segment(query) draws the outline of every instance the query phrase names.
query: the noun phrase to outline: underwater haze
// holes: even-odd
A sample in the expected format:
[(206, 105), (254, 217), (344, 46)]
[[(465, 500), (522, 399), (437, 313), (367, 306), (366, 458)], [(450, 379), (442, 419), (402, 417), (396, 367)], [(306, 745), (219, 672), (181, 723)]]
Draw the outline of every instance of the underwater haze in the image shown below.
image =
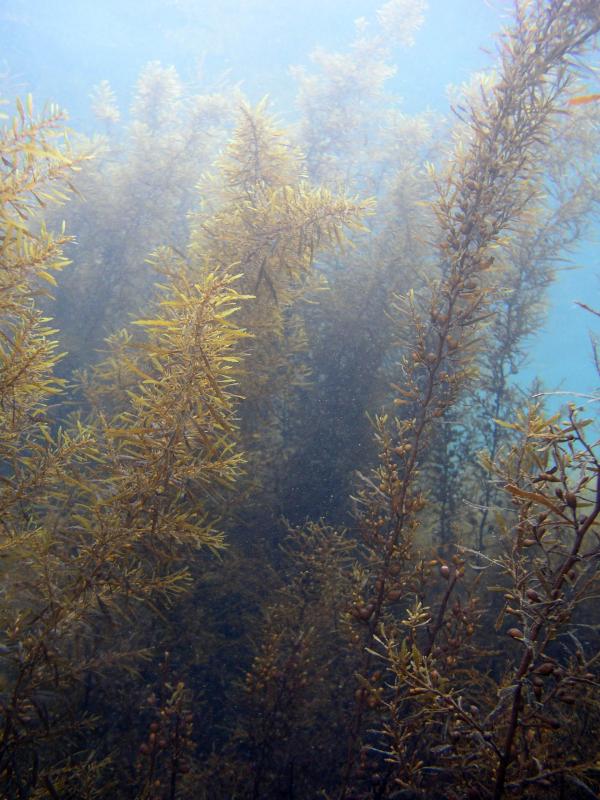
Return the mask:
[(0, 797), (17, 800), (483, 800), (599, 797), (600, 580), (599, 303), (600, 7), (597, 0), (221, 0), (81, 0), (2, 0), (0, 21)]
[[(6, 96), (30, 91), (41, 102), (54, 101), (67, 110), (72, 128), (91, 134), (95, 129), (89, 101), (91, 87), (108, 79), (122, 108), (128, 110), (138, 72), (150, 61), (160, 60), (165, 66), (173, 65), (184, 78), (202, 81), (206, 88), (227, 76), (230, 83), (240, 85), (249, 99), (256, 101), (269, 94), (275, 110), (292, 123), (299, 115), (294, 101), (298, 88), (289, 67), (307, 64), (314, 49), (345, 50), (351, 42), (356, 19), (374, 17), (378, 2), (305, 2), (299, 7), (281, 0), (213, 3), (193, 0), (108, 2), (41, 0), (5, 0), (0, 9), (0, 39)], [(474, 72), (492, 67), (493, 36), (506, 24), (511, 9), (508, 3), (479, 0), (430, 0), (422, 25), (409, 47), (395, 45), (390, 63), (396, 72), (388, 81), (392, 102), (407, 114), (432, 110), (449, 115), (448, 86), (464, 83)], [(548, 391), (560, 390), (566, 393), (556, 399), (557, 406), (568, 398), (568, 391), (594, 392), (595, 377), (590, 365), (589, 320), (574, 309), (574, 303), (598, 293), (597, 226), (592, 222), (577, 253), (568, 260), (575, 275), (558, 275), (548, 295), (549, 308), (543, 327), (530, 339), (528, 359), (518, 377), (524, 387), (539, 377)], [(569, 317), (568, 331), (561, 321)]]

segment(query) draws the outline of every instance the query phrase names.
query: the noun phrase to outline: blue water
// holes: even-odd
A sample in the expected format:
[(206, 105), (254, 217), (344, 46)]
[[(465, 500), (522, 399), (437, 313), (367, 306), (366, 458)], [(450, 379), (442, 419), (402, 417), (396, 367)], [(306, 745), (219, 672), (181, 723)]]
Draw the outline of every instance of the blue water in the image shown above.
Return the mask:
[(598, 240), (600, 230), (597, 225), (589, 233), (589, 240), (584, 242), (572, 256), (574, 267), (561, 271), (548, 295), (549, 309), (546, 323), (532, 342), (528, 362), (519, 377), (525, 385), (537, 377), (541, 378), (547, 391), (559, 393), (548, 396), (549, 407), (557, 408), (561, 403), (570, 402), (586, 405), (589, 411), (599, 412), (600, 407), (581, 395), (598, 395), (600, 380), (593, 365), (590, 333), (600, 334), (600, 320), (577, 305), (578, 301), (600, 310), (600, 248)]
[[(241, 81), (249, 96), (261, 97), (268, 92), (280, 106), (289, 104), (295, 87), (287, 67), (307, 62), (309, 53), (318, 45), (330, 49), (344, 49), (352, 38), (355, 18), (372, 18), (380, 3), (372, 0), (305, 0), (299, 5), (282, 0), (245, 0), (214, 2), (195, 0), (102, 0), (4, 0), (0, 5), (0, 43), (5, 67), (16, 74), (22, 87), (40, 97), (51, 98), (70, 109), (74, 122), (85, 116), (90, 87), (107, 78), (122, 101), (127, 99), (142, 66), (152, 59), (175, 65), (185, 79), (196, 73), (199, 66), (210, 81), (228, 69), (234, 81)], [(398, 73), (393, 86), (402, 96), (408, 113), (428, 107), (444, 109), (446, 85), (464, 81), (474, 69), (484, 68), (490, 61), (481, 46), (491, 46), (491, 36), (503, 22), (503, 15), (484, 2), (476, 0), (432, 0), (414, 47), (396, 53)]]

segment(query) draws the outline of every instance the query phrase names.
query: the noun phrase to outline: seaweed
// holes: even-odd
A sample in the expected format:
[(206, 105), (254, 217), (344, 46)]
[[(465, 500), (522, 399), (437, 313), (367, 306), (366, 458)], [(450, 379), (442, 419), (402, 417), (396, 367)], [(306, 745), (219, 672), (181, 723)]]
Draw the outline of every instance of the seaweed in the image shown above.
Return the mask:
[(379, 9), (375, 23), (359, 19), (350, 51), (315, 55), (317, 74), (296, 70), (301, 121), (284, 128), (265, 99), (253, 107), (235, 86), (196, 94), (173, 69), (152, 61), (139, 78), (127, 126), (108, 81), (92, 90), (92, 107), (104, 136), (90, 140), (65, 134), (65, 115), (53, 106), (38, 114), (28, 96), (1, 133), (0, 346), (0, 792), (8, 798), (279, 799), (594, 797), (598, 791), (598, 535), (600, 468), (594, 421), (575, 403), (553, 414), (513, 380), (545, 315), (544, 293), (598, 211), (597, 151), (600, 140), (597, 104), (581, 101), (580, 75), (600, 31), (596, 0), (518, 1), (512, 24), (499, 39), (497, 69), (455, 91), (455, 120), (399, 114), (387, 89), (396, 44), (408, 47), (422, 20), (423, 4), (392, 0)]

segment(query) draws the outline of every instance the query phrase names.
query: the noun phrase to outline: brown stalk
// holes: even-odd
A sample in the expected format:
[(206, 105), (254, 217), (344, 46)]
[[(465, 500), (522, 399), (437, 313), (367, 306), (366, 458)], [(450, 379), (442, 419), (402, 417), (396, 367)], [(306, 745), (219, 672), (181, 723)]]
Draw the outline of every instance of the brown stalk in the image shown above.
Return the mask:
[[(501, 800), (504, 792), (507, 771), (511, 760), (514, 740), (518, 728), (520, 717), (520, 704), (524, 679), (533, 660), (534, 654), (532, 645), (537, 641), (553, 608), (553, 604), (548, 604), (542, 615), (532, 626), (528, 645), (523, 655), (514, 680), (515, 688), (511, 710), (510, 720), (497, 773), (493, 796), (494, 800)], [(551, 596), (553, 600), (558, 599), (566, 576), (569, 571), (576, 563), (584, 538), (600, 513), (600, 474), (596, 486), (595, 503), (593, 508), (582, 524), (577, 527), (574, 541), (570, 552), (555, 576)]]

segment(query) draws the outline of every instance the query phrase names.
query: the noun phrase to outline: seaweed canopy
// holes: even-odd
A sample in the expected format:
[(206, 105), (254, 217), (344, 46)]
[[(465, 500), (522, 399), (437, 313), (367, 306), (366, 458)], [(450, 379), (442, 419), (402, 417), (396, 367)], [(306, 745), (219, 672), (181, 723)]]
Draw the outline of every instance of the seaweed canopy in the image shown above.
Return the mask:
[[(596, 152), (600, 138), (594, 103), (567, 104), (581, 93), (570, 76), (600, 27), (597, 0), (517, 2), (515, 23), (500, 40), (498, 73), (464, 98), (450, 145), (440, 148), (435, 118), (400, 116), (385, 100), (392, 36), (408, 45), (423, 5), (391, 0), (378, 13), (375, 34), (363, 20), (349, 56), (319, 54), (320, 77), (300, 76), (302, 123), (295, 129), (307, 156), (261, 103), (251, 108), (237, 93), (191, 96), (173, 69), (150, 64), (137, 84), (131, 125), (125, 131), (109, 84), (96, 88), (92, 105), (107, 135), (94, 163), (68, 146), (55, 108), (37, 116), (29, 99), (2, 133), (0, 304), (0, 566), (2, 590), (0, 646), (0, 791), (8, 797), (159, 800), (317, 797), (369, 800), (405, 797), (495, 800), (597, 792), (598, 576), (599, 461), (590, 426), (575, 409), (548, 419), (539, 408), (526, 407), (508, 379), (540, 317), (539, 295), (551, 279), (551, 258), (577, 238), (600, 197), (580, 164)], [(92, 356), (73, 387), (56, 378), (59, 334), (38, 307), (65, 265), (66, 230), (44, 223), (45, 207), (65, 201), (73, 174), (89, 189), (89, 204), (74, 202), (71, 220), (83, 237), (74, 282), (60, 287), (59, 313), (68, 323), (69, 297), (93, 298), (89, 287), (107, 285), (109, 307), (98, 314), (111, 329), (101, 361)], [(278, 517), (300, 485), (303, 509), (314, 507), (350, 467), (359, 467), (349, 531), (320, 520), (292, 528)], [(379, 205), (332, 187), (343, 174), (360, 191), (377, 190)], [(374, 445), (369, 446), (357, 419), (382, 402), (385, 410), (373, 417)], [(228, 146), (217, 147), (235, 106), (235, 125)], [(125, 313), (140, 300), (145, 310), (122, 330)], [(198, 180), (199, 207), (186, 219), (194, 185)], [(146, 258), (159, 280), (152, 290), (142, 264)], [(484, 514), (459, 507), (467, 493)]]
[[(399, 365), (395, 404), (407, 412), (402, 418), (376, 417), (375, 426), (381, 462), (357, 496), (357, 515), (370, 567), (351, 613), (363, 627), (367, 653), (361, 673), (366, 688), (382, 623), (392, 632), (384, 645), (398, 675), (397, 692), (404, 681), (418, 693), (426, 687), (410, 677), (422, 669), (452, 683), (457, 660), (452, 648), (461, 644), (462, 632), (454, 634), (451, 647), (439, 642), (445, 631), (455, 626), (447, 616), (451, 597), (464, 575), (464, 560), (457, 554), (452, 567), (444, 562), (440, 573), (449, 585), (439, 600), (433, 587), (431, 601), (425, 588), (431, 580), (431, 565), (415, 547), (415, 534), (426, 500), (419, 474), (432, 432), (477, 378), (476, 357), (486, 340), (483, 328), (493, 299), (492, 251), (521, 216), (535, 195), (535, 149), (551, 132), (554, 112), (569, 81), (568, 63), (600, 30), (597, 6), (587, 3), (523, 4), (518, 7), (517, 25), (502, 38), (500, 76), (491, 93), (465, 111), (469, 134), (466, 146), (460, 143), (446, 175), (435, 177), (439, 195), (434, 207), (439, 226), (440, 277), (425, 292), (410, 292), (396, 303), (399, 341), (404, 353)], [(473, 789), (494, 783), (494, 798), (503, 797), (515, 740), (522, 683), (529, 668), (525, 658), (516, 672), (514, 697), (509, 704), (501, 698), (492, 715), (495, 731), (480, 729), (494, 745), (496, 761), (487, 778), (478, 773)], [(389, 721), (383, 727), (398, 758), (398, 782), (418, 788), (427, 786), (418, 764), (422, 755), (418, 745), (424, 715), (411, 712), (409, 705), (391, 703)], [(359, 690), (350, 737), (350, 747), (340, 799), (350, 793), (361, 732), (370, 713), (369, 697), (380, 703), (384, 690)], [(463, 597), (452, 609), (472, 635), (474, 606)], [(394, 606), (399, 596), (416, 598), (413, 607), (405, 606), (403, 619), (396, 616)], [(587, 531), (594, 522), (599, 509), (596, 504), (581, 523)], [(560, 595), (564, 562), (554, 576), (554, 591)], [(385, 756), (386, 743), (373, 748)], [(573, 545), (577, 550), (580, 534), (576, 532)], [(432, 708), (433, 727), (437, 712)]]
[(242, 105), (233, 139), (216, 165), (216, 172), (206, 177), (200, 186), (204, 204), (194, 216), (189, 258), (194, 263), (205, 263), (208, 269), (239, 273), (239, 287), (253, 298), (243, 305), (238, 318), (253, 338), (243, 346), (249, 354), (247, 367), (240, 376), (240, 391), (244, 398), (241, 409), (243, 441), (250, 460), (249, 470), (255, 487), (267, 492), (262, 505), (282, 504), (277, 488), (279, 467), (285, 460), (285, 423), (297, 413), (298, 390), (308, 387), (310, 373), (307, 362), (308, 340), (303, 318), (304, 309), (326, 286), (325, 274), (317, 267), (319, 259), (332, 252), (340, 252), (350, 244), (350, 238), (365, 231), (361, 220), (373, 210), (373, 201), (349, 197), (309, 183), (304, 177), (306, 165), (302, 154), (268, 114), (266, 99), (255, 108)]
[[(242, 331), (227, 320), (241, 298), (230, 275), (205, 274), (192, 283), (176, 275), (162, 293), (155, 317), (138, 321), (146, 334), (133, 346), (127, 334), (115, 337), (120, 346), (117, 362), (103, 364), (87, 386), (92, 412), (85, 423), (78, 419), (60, 429), (52, 424), (52, 405), (64, 385), (51, 374), (58, 358), (52, 329), (35, 305), (41, 280), (54, 285), (54, 274), (67, 264), (61, 250), (69, 237), (50, 233), (33, 209), (65, 197), (71, 174), (87, 156), (74, 154), (60, 141), (62, 115), (53, 108), (37, 119), (30, 100), (2, 135), (2, 331), (0, 389), (0, 432), (3, 460), (0, 490), (2, 573), (3, 734), (0, 750), (0, 776), (8, 796), (25, 796), (41, 783), (54, 796), (66, 795), (80, 785), (95, 783), (106, 762), (89, 751), (82, 761), (77, 755), (93, 722), (86, 712), (90, 685), (104, 674), (139, 662), (145, 647), (139, 642), (144, 611), (179, 594), (189, 582), (188, 561), (199, 546), (219, 550), (224, 542), (207, 510), (207, 499), (216, 488), (229, 486), (237, 473), (242, 456), (235, 450), (235, 399), (230, 372)], [(126, 371), (131, 379), (124, 396), (118, 378)], [(136, 617), (141, 627), (128, 630), (123, 621)]]
[[(545, 162), (540, 156), (560, 128), (565, 95), (570, 89), (570, 65), (599, 31), (598, 9), (592, 3), (519, 4), (516, 25), (502, 38), (499, 78), (462, 110), (462, 130), (447, 168), (429, 170), (437, 194), (431, 206), (438, 225), (432, 249), (438, 268), (412, 290), (394, 299), (393, 334), (399, 359), (385, 367), (393, 379), (395, 412), (374, 418), (379, 465), (362, 479), (355, 500), (354, 535), (312, 523), (292, 532), (279, 564), (285, 570), (278, 595), (268, 605), (254, 662), (248, 670), (233, 754), (225, 763), (212, 761), (203, 773), (223, 787), (222, 796), (292, 796), (318, 788), (338, 798), (452, 797), (531, 797), (573, 790), (591, 797), (597, 785), (593, 736), (599, 722), (593, 694), (598, 684), (596, 635), (576, 627), (578, 614), (590, 613), (597, 586), (597, 553), (592, 534), (600, 512), (597, 457), (586, 426), (571, 409), (568, 420), (545, 419), (538, 409), (512, 410), (514, 421), (496, 426), (509, 435), (482, 466), (494, 472), (498, 494), (506, 487), (498, 514), (489, 508), (493, 533), (487, 554), (469, 552), (455, 516), (457, 549), (448, 540), (436, 549), (437, 528), (427, 515), (435, 488), (426, 468), (437, 455), (435, 436), (455, 423), (452, 415), (464, 400), (503, 389), (481, 375), (499, 352), (507, 365), (519, 353), (509, 352), (537, 319), (522, 310), (550, 277), (528, 273), (573, 237), (582, 220), (575, 206), (593, 208), (595, 200), (588, 187), (573, 191), (574, 206), (543, 208)], [(475, 447), (471, 444), (457, 470), (459, 482), (473, 466)], [(315, 776), (313, 770), (322, 755), (337, 768)], [(567, 163), (554, 159), (557, 173)], [(485, 581), (500, 594), (489, 595)]]
[(226, 141), (232, 120), (235, 97), (233, 93), (203, 91), (184, 83), (175, 69), (153, 61), (143, 68), (135, 84), (129, 117), (122, 113), (109, 81), (101, 81), (91, 93), (91, 109), (104, 130), (104, 135), (94, 137), (95, 158), (87, 164), (78, 177), (79, 195), (62, 210), (69, 229), (76, 232), (77, 245), (67, 251), (73, 261), (68, 277), (55, 289), (56, 301), (46, 305), (57, 318), (68, 355), (60, 371), (65, 374), (96, 361), (104, 339), (127, 322), (129, 313), (142, 314), (153, 295), (153, 273), (146, 264), (147, 254), (165, 242), (180, 249), (185, 248), (189, 233), (186, 215), (195, 203), (195, 185)]
[(15, 453), (26, 447), (24, 439), (31, 429), (38, 432), (40, 423), (30, 424), (44, 400), (58, 389), (59, 384), (50, 374), (59, 357), (52, 330), (46, 325), (47, 321), (34, 306), (33, 298), (44, 293), (43, 286), (56, 285), (55, 275), (69, 263), (61, 251), (68, 239), (64, 230), (54, 235), (41, 221), (40, 212), (48, 203), (64, 201), (72, 186), (69, 181), (84, 160), (85, 156), (75, 156), (61, 144), (61, 126), (64, 116), (58, 108), (50, 106), (42, 117), (34, 118), (32, 98), (28, 96), (25, 106), (19, 101), (12, 127), (2, 130), (2, 183), (0, 187), (1, 240), (0, 307), (2, 318), (0, 389), (3, 439), (14, 446)]

